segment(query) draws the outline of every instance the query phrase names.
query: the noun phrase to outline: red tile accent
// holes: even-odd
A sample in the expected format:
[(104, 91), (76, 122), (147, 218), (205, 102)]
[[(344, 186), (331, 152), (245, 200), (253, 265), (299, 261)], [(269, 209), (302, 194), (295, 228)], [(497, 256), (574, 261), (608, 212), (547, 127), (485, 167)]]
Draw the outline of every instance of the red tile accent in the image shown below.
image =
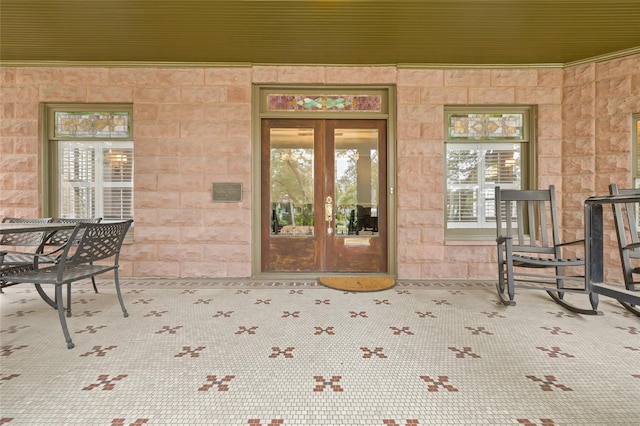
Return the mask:
[(395, 332), (392, 333), (395, 335), (407, 334), (405, 335), (413, 335), (415, 334), (408, 329), (411, 327), (405, 326), (401, 327), (403, 328), (393, 327), (393, 326), (389, 328), (391, 329)]
[(193, 349), (192, 350), (190, 346), (183, 346), (183, 352), (178, 353), (173, 357), (181, 357), (189, 355), (191, 357), (199, 357), (201, 351), (205, 349), (207, 347), (203, 346), (197, 347)]
[(536, 382), (541, 382), (540, 386), (543, 391), (551, 391), (555, 388), (565, 391), (572, 391), (573, 389), (561, 384), (556, 383), (556, 378), (552, 375), (545, 375), (543, 380), (537, 377), (532, 375), (527, 375), (526, 377)]
[(103, 346), (94, 346), (91, 351), (84, 353), (80, 355), (82, 357), (86, 357), (94, 354), (99, 357), (102, 357), (106, 355), (107, 351), (111, 350), (117, 347), (118, 346), (110, 346), (103, 348), (101, 347)]
[(341, 376), (333, 376), (327, 380), (322, 376), (314, 376), (315, 381), (318, 383), (314, 388), (314, 392), (323, 392), (326, 388), (330, 388), (335, 392), (342, 392), (343, 390), (339, 383), (341, 379)]
[(115, 386), (117, 382), (127, 377), (129, 375), (119, 375), (114, 377), (110, 379), (108, 375), (101, 375), (96, 379), (100, 382), (86, 386), (81, 390), (87, 390), (89, 391), (97, 388), (102, 387), (102, 390), (112, 390)]
[(213, 388), (213, 387), (217, 387), (217, 391), (228, 391), (228, 383), (236, 376), (232, 375), (228, 375), (218, 380), (216, 375), (208, 375), (207, 378), (208, 383), (201, 386), (198, 390), (201, 391), (207, 391)]
[(458, 392), (458, 389), (448, 383), (448, 376), (438, 376), (438, 379), (434, 379), (428, 376), (420, 376), (421, 379), (428, 383), (430, 383), (427, 388), (429, 392), (438, 392), (441, 388), (451, 392)]

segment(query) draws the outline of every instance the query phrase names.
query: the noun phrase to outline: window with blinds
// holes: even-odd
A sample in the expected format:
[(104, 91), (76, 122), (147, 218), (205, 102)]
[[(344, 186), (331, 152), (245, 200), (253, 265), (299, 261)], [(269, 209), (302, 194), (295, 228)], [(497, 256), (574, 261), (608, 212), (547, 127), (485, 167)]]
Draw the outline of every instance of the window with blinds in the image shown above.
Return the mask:
[(531, 107), (448, 107), (445, 112), (446, 122), (445, 161), (446, 185), (445, 209), (447, 238), (454, 239), (484, 238), (495, 233), (495, 214), (494, 195), (496, 185), (502, 188), (523, 189), (527, 187), (530, 167), (528, 158), (532, 158), (533, 140), (530, 130)]
[(59, 203), (60, 217), (101, 217), (105, 220), (118, 220), (132, 218), (133, 182), (133, 142), (87, 142), (61, 141), (58, 148), (60, 177)]
[(51, 177), (48, 187), (49, 208), (48, 216), (72, 218), (102, 217), (104, 221), (115, 220), (124, 220), (133, 218), (133, 196), (134, 162), (131, 117), (131, 106), (99, 105), (74, 105), (72, 109), (67, 105), (49, 105), (47, 112), (48, 143), (46, 152), (49, 157), (47, 175)]

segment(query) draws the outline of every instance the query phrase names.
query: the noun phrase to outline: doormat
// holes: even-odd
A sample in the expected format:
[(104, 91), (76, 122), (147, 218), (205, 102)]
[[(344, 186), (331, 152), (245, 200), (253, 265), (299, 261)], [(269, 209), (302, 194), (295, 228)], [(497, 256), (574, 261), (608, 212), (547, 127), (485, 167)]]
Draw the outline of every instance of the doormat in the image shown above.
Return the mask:
[(340, 290), (360, 292), (375, 291), (384, 290), (393, 287), (396, 283), (392, 277), (386, 276), (333, 276), (329, 277), (319, 277), (319, 283), (331, 288)]

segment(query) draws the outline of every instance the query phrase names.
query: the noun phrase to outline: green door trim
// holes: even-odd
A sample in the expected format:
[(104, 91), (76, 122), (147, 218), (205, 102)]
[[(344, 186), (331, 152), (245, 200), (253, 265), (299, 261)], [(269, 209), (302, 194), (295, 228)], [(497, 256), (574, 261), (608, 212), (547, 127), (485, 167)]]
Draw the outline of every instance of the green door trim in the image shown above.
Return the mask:
[[(355, 85), (343, 86), (321, 85), (268, 85), (254, 84), (252, 90), (252, 193), (251, 197), (252, 209), (252, 218), (251, 276), (257, 278), (290, 279), (316, 279), (319, 273), (296, 273), (262, 272), (261, 265), (261, 121), (265, 118), (290, 118), (294, 119), (315, 118), (348, 119), (387, 119), (387, 212), (388, 216), (387, 255), (388, 275), (397, 276), (396, 193), (396, 87), (392, 85)], [(347, 111), (319, 109), (282, 111), (269, 111), (266, 105), (267, 94), (281, 93), (301, 95), (356, 95), (369, 94), (380, 95), (382, 100), (380, 111), (365, 111), (355, 110)]]

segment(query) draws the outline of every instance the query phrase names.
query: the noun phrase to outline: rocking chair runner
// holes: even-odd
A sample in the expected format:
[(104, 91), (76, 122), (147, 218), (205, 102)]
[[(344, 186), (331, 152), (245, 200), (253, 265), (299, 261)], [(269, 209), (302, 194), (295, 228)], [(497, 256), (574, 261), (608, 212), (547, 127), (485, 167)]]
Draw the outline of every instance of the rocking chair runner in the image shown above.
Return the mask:
[[(589, 291), (584, 275), (585, 259), (580, 257), (567, 257), (562, 254), (570, 246), (575, 245), (584, 250), (584, 240), (561, 243), (559, 237), (558, 214), (556, 205), (554, 185), (547, 190), (518, 190), (495, 188), (495, 204), (497, 239), (498, 278), (497, 289), (502, 303), (506, 305), (515, 305), (515, 287), (544, 290), (559, 304), (576, 313), (594, 315), (602, 314), (597, 310), (598, 295)], [(580, 308), (564, 300), (565, 293), (588, 293), (592, 309)], [(566, 268), (579, 271), (577, 275), (569, 275), (565, 273)]]
[[(640, 274), (640, 263), (636, 260), (640, 258), (640, 238), (638, 234), (636, 215), (637, 203), (612, 203), (619, 250), (621, 263), (625, 286), (628, 291), (640, 291), (640, 280), (633, 277)], [(610, 184), (609, 189), (611, 195), (635, 195), (640, 196), (640, 189), (619, 189), (616, 184)], [(635, 305), (619, 300), (618, 302), (628, 310), (638, 316), (640, 316), (640, 306)], [(636, 265), (632, 265), (633, 260)]]

